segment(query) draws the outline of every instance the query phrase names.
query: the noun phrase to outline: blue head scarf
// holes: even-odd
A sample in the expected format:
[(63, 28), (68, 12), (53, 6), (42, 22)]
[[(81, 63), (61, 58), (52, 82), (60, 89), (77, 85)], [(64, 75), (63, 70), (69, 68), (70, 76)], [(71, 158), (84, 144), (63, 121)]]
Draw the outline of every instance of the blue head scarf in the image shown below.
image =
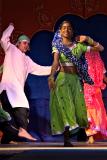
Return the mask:
[(91, 78), (88, 73), (88, 65), (84, 55), (82, 54), (80, 58), (79, 59), (74, 55), (73, 55), (71, 50), (62, 43), (62, 38), (60, 34), (60, 29), (58, 29), (55, 34), (52, 42), (52, 47), (56, 47), (58, 49), (59, 53), (61, 52), (76, 66), (81, 80), (85, 80), (83, 81), (91, 85), (94, 84), (93, 80)]

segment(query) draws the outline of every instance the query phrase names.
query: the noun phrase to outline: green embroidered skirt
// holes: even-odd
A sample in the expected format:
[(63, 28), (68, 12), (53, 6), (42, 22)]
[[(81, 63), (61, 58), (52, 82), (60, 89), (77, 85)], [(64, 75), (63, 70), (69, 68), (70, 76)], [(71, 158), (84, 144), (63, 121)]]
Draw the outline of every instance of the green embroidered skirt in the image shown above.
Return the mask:
[(87, 117), (87, 113), (85, 104), (83, 92), (82, 90), (78, 76), (75, 74), (70, 74), (62, 72), (60, 72), (57, 77), (56, 82), (56, 88), (50, 92), (50, 106), (51, 120), (51, 124), (52, 134), (54, 135), (61, 134), (64, 132), (64, 128), (67, 126), (71, 127), (70, 128), (71, 134), (72, 132), (72, 131), (79, 127), (87, 127), (88, 123)]

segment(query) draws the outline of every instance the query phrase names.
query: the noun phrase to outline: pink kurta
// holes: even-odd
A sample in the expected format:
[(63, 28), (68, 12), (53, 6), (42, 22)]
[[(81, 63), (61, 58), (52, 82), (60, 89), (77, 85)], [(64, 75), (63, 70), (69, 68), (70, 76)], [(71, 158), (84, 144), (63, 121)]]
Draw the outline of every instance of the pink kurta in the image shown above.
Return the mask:
[(99, 134), (105, 136), (107, 136), (107, 119), (106, 112), (102, 98), (102, 95), (101, 90), (105, 88), (106, 86), (103, 82), (103, 78), (105, 71), (105, 69), (103, 61), (102, 61), (98, 52), (94, 52), (88, 53), (87, 51), (86, 55), (85, 53), (88, 64), (88, 70), (89, 74), (93, 80), (94, 81), (94, 85), (90, 85), (85, 83), (84, 86), (84, 90), (85, 100), (87, 108), (88, 117), (89, 123), (89, 127), (86, 131), (86, 132), (88, 136), (92, 135), (96, 135)]
[(9, 26), (3, 33), (1, 40), (1, 45), (5, 52), (5, 57), (3, 67), (3, 72), (2, 79), (0, 85), (0, 93), (4, 90), (6, 90), (8, 98), (13, 108), (16, 107), (24, 107), (29, 108), (28, 100), (27, 99), (24, 92), (24, 85), (27, 77), (29, 73), (31, 73), (37, 75), (49, 75), (51, 71), (51, 67), (49, 66), (41, 66), (32, 61), (32, 59), (26, 55), (27, 54), (21, 52), (17, 47), (10, 42), (10, 37), (12, 32), (14, 28), (13, 25), (9, 25)]

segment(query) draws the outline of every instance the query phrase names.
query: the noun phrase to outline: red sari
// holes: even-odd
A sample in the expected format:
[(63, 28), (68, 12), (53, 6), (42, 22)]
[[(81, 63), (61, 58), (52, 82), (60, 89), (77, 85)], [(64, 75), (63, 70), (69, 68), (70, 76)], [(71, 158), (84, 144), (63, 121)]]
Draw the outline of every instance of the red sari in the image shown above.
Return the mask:
[(98, 52), (90, 52), (92, 53), (87, 52), (86, 54), (86, 58), (88, 62), (88, 72), (92, 79), (93, 79), (94, 83), (94, 85), (90, 85), (86, 83), (84, 83), (84, 92), (85, 100), (87, 108), (88, 119), (89, 123), (89, 128), (86, 129), (86, 133), (88, 137), (89, 136), (94, 135), (96, 138), (98, 134), (99, 135), (104, 137), (107, 136), (107, 117), (105, 107), (102, 99), (102, 95), (101, 90), (105, 88), (106, 86), (103, 82), (103, 78), (105, 71), (105, 69), (103, 61), (102, 61)]

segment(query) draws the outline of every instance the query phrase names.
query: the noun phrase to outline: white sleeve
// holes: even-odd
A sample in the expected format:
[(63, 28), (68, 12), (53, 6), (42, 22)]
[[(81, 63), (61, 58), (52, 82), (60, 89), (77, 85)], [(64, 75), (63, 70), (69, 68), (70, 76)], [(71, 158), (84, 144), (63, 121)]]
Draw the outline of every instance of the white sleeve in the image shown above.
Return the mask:
[(27, 56), (28, 72), (28, 73), (35, 74), (33, 75), (43, 76), (50, 75), (51, 71), (51, 66), (42, 66), (34, 62), (33, 61), (30, 57)]
[(13, 33), (14, 27), (11, 23), (6, 30), (5, 29), (2, 35), (0, 43), (2, 47), (4, 50), (4, 51), (8, 51), (7, 50), (11, 43), (10, 42), (10, 38), (12, 31)]

